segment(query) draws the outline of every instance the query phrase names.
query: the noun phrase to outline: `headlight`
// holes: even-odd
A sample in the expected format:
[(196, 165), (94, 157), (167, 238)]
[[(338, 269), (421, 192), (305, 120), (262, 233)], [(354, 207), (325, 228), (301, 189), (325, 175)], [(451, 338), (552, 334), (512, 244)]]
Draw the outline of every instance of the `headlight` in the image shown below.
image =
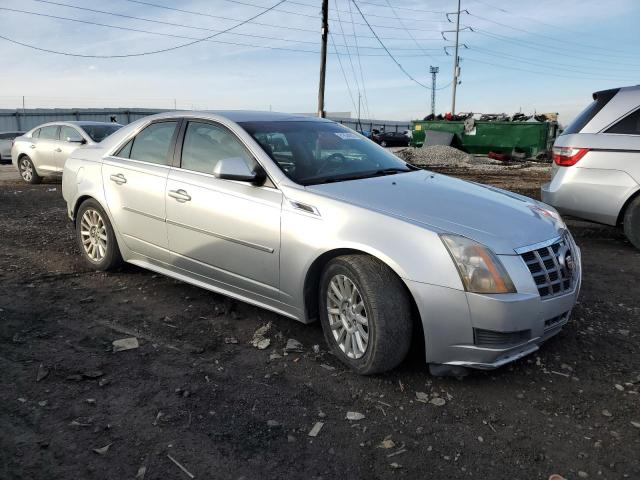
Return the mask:
[(493, 252), (484, 246), (472, 240), (458, 235), (443, 234), (439, 235), (455, 263), (466, 291), (476, 293), (490, 294), (497, 293), (515, 293), (516, 291), (512, 281), (500, 261)]

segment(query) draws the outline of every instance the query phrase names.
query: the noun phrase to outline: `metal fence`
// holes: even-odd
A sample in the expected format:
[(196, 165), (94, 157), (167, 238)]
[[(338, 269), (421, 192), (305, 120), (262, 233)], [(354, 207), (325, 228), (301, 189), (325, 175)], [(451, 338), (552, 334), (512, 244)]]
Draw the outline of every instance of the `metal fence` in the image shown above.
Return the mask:
[[(118, 123), (127, 124), (143, 117), (168, 110), (158, 109), (136, 108), (90, 108), (64, 109), (60, 108), (48, 109), (42, 108), (40, 109), (0, 109), (0, 132), (17, 131), (26, 131), (44, 123), (56, 121), (98, 121), (109, 122), (115, 119)], [(374, 129), (389, 131), (402, 131), (411, 129), (410, 121), (398, 122), (400, 121), (360, 119), (360, 121), (354, 118), (330, 117), (331, 119), (355, 130), (361, 130), (370, 131)]]

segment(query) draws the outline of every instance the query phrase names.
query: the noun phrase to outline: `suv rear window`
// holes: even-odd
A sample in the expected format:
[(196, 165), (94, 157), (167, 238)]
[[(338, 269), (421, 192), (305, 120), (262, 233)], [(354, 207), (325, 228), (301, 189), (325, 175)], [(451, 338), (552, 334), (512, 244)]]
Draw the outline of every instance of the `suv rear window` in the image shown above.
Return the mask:
[(593, 94), (594, 101), (581, 112), (563, 131), (561, 135), (579, 133), (584, 128), (587, 123), (592, 120), (599, 111), (618, 93), (619, 89), (612, 89), (598, 92)]

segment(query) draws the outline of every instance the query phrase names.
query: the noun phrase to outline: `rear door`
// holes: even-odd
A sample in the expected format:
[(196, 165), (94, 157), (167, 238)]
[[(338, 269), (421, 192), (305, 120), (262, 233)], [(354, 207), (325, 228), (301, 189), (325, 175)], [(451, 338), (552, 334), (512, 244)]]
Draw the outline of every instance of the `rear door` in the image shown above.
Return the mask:
[(282, 192), (271, 186), (257, 186), (244, 182), (219, 179), (213, 176), (213, 169), (220, 159), (228, 157), (242, 157), (252, 169), (257, 163), (248, 150), (235, 134), (220, 124), (202, 120), (190, 120), (184, 127), (178, 145), (182, 145), (180, 168), (172, 168), (167, 183), (167, 230), (174, 265), (189, 271), (219, 282), (223, 288), (231, 287), (243, 295), (248, 292), (273, 299), (278, 299), (279, 276), (280, 222)]
[(103, 183), (108, 206), (116, 228), (122, 236), (127, 247), (148, 260), (165, 263), (170, 260), (165, 219), (165, 189), (177, 132), (178, 119), (152, 122), (111, 156), (105, 158), (102, 167)]
[(37, 139), (34, 138), (30, 147), (31, 151), (30, 156), (38, 171), (54, 172), (59, 171), (55, 162), (54, 151), (58, 148), (59, 136), (59, 125), (49, 125), (41, 128)]

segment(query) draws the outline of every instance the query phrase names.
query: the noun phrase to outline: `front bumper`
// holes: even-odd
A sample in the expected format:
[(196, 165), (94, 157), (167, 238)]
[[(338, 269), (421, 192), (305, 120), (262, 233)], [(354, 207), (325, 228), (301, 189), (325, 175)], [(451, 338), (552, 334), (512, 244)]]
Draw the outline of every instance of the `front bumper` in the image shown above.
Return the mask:
[[(573, 288), (562, 295), (542, 299), (538, 293), (530, 273), (514, 272), (512, 276), (519, 293), (491, 295), (482, 295), (449, 288), (415, 282), (408, 282), (420, 312), (424, 330), (426, 362), (482, 369), (494, 369), (523, 357), (539, 349), (541, 344), (558, 333), (569, 320), (571, 312), (578, 298), (581, 281), (581, 268), (575, 272)], [(504, 261), (510, 273), (522, 263), (522, 269), (527, 268), (519, 256), (509, 256), (511, 261)]]

